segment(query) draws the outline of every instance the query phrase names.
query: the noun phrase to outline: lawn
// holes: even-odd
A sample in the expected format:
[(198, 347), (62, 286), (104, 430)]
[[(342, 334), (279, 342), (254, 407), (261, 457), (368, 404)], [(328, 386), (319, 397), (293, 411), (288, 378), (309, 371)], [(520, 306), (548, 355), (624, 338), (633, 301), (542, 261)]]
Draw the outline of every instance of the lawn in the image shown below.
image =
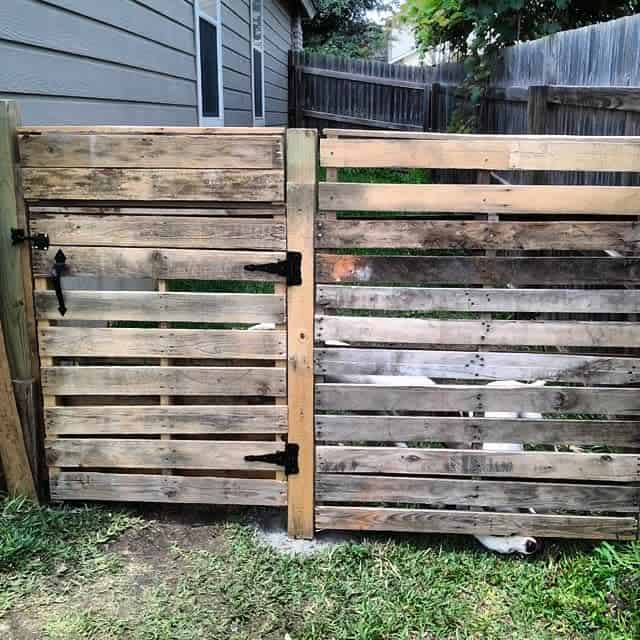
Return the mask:
[(349, 538), (305, 556), (282, 553), (269, 546), (255, 524), (271, 514), (190, 509), (144, 513), (94, 507), (38, 508), (24, 501), (1, 502), (0, 527), (0, 637), (6, 640), (60, 640), (323, 639), (424, 639), (541, 640), (584, 639), (619, 640), (640, 638), (640, 543), (580, 545), (550, 541), (543, 553), (533, 559), (503, 558), (488, 553), (467, 537)]

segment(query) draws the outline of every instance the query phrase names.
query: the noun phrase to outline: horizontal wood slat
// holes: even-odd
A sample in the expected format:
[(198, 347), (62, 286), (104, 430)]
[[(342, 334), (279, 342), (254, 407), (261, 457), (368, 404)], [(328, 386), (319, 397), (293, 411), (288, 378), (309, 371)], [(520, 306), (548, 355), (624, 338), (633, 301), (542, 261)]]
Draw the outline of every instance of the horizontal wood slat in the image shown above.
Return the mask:
[(223, 280), (284, 281), (282, 276), (256, 271), (246, 271), (245, 266), (249, 264), (266, 264), (285, 259), (285, 252), (216, 251), (212, 250), (117, 248), (113, 247), (61, 247), (51, 246), (48, 252), (34, 252), (33, 257), (33, 272), (35, 277), (50, 278), (56, 252), (62, 248), (66, 257), (66, 267), (64, 275), (75, 276), (130, 278)]
[(480, 351), (401, 350), (340, 348), (326, 349), (318, 348), (315, 353), (316, 373), (325, 377), (326, 381), (337, 381), (348, 375), (424, 376), (437, 379), (524, 380), (528, 381), (541, 380), (561, 382), (576, 382), (584, 384), (619, 385), (640, 383), (640, 358), (632, 358), (601, 356), (580, 356), (546, 353), (511, 353)]
[(515, 136), (459, 135), (451, 134), (445, 137), (434, 137), (426, 136), (419, 139), (388, 139), (362, 140), (331, 138), (321, 140), (320, 153), (321, 166), (330, 167), (388, 167), (495, 170), (624, 171), (640, 172), (640, 138), (617, 137), (600, 139), (572, 137), (553, 138), (549, 136), (537, 137)]
[(210, 217), (218, 218), (223, 217), (254, 217), (259, 218), (284, 216), (285, 211), (283, 206), (248, 206), (244, 204), (222, 208), (218, 207), (208, 207), (203, 202), (201, 207), (185, 206), (156, 205), (124, 206), (103, 205), (93, 202), (86, 205), (67, 206), (59, 205), (42, 206), (34, 205), (29, 207), (30, 217), (34, 218), (42, 214), (52, 214), (61, 215), (70, 214), (79, 216), (100, 215), (104, 216), (109, 215), (137, 216), (139, 225), (145, 224), (143, 216), (159, 216)]
[(640, 258), (606, 257), (600, 258), (554, 257), (472, 257), (440, 256), (436, 257), (344, 255), (318, 253), (316, 261), (316, 279), (320, 283), (423, 284), (483, 284), (499, 287), (538, 285), (578, 285), (595, 284), (604, 286), (637, 285), (640, 280)]
[(596, 511), (626, 513), (637, 513), (637, 505), (640, 498), (640, 487), (523, 482), (407, 477), (386, 477), (319, 473), (315, 482), (318, 501), (333, 502), (373, 503), (379, 502), (436, 505), (453, 504), (469, 507), (520, 508), (524, 505), (537, 511)]
[[(286, 250), (286, 226), (284, 222), (246, 218), (241, 219), (192, 217), (149, 216), (142, 219), (138, 216), (92, 215), (86, 216), (70, 214), (32, 214), (30, 227), (32, 232), (48, 234), (52, 242), (61, 246), (77, 245), (119, 247), (155, 247), (197, 249), (221, 249)], [(620, 246), (611, 244), (606, 247), (615, 248)]]
[(328, 309), (359, 309), (377, 311), (431, 311), (440, 310), (474, 312), (507, 312), (587, 313), (591, 314), (608, 313), (640, 313), (640, 291), (611, 289), (607, 290), (535, 289), (455, 288), (379, 287), (332, 285), (318, 285), (316, 292), (317, 304)]
[(284, 170), (226, 169), (116, 169), (24, 168), (22, 172), (24, 194), (27, 200), (101, 200), (124, 201), (172, 201), (265, 202), (284, 202)]
[(640, 187), (576, 186), (534, 186), (419, 184), (370, 184), (348, 183), (320, 183), (319, 188), (319, 209), (334, 211), (378, 211), (525, 214), (576, 214), (639, 215)]
[(360, 317), (336, 316), (318, 316), (316, 320), (316, 339), (322, 342), (338, 340), (350, 343), (450, 344), (471, 345), (542, 346), (627, 347), (640, 346), (640, 323), (626, 322), (541, 321), (481, 320), (438, 320), (407, 318)]
[(282, 444), (278, 442), (221, 441), (116, 439), (66, 438), (57, 438), (46, 441), (46, 452), (48, 465), (62, 468), (88, 467), (103, 468), (152, 469), (185, 469), (273, 471), (279, 470), (278, 466), (262, 462), (246, 462), (244, 456), (270, 454), (282, 449)]
[(247, 135), (251, 136), (260, 135), (272, 136), (277, 135), (284, 135), (286, 129), (282, 127), (207, 127), (159, 126), (99, 125), (80, 126), (76, 125), (49, 125), (45, 126), (26, 126), (18, 128), (18, 135), (42, 135), (54, 133), (61, 133), (81, 135), (99, 134), (122, 135), (187, 135), (191, 134), (202, 135)]
[(275, 507), (287, 506), (287, 482), (277, 480), (204, 477), (189, 477), (173, 475), (119, 474), (83, 472), (62, 472), (51, 477), (51, 500), (65, 500), (174, 503), (230, 505), (251, 505)]
[(426, 533), (427, 532), (455, 534), (490, 535), (512, 535), (516, 534), (547, 537), (594, 539), (636, 539), (637, 523), (635, 518), (502, 513), (412, 509), (390, 509), (382, 508), (322, 506), (316, 508), (316, 526), (318, 530), (329, 529)]
[(528, 250), (602, 250), (635, 251), (640, 245), (640, 226), (635, 222), (501, 222), (453, 221), (351, 220), (318, 221), (315, 245), (320, 248), (413, 248), (497, 250), (517, 249)]
[(286, 331), (201, 330), (197, 329), (139, 329), (50, 327), (39, 331), (40, 355), (48, 357), (132, 357), (207, 358), (236, 358), (266, 360), (286, 358)]
[(556, 414), (573, 414), (580, 413), (618, 415), (627, 414), (640, 414), (640, 394), (635, 388), (583, 387), (494, 387), (475, 385), (443, 385), (429, 386), (338, 384), (322, 383), (316, 385), (316, 397), (317, 409), (323, 411), (426, 411), (435, 412), (466, 411), (483, 412), (487, 411), (530, 412)]
[(640, 422), (629, 420), (620, 421), (608, 420), (525, 419), (485, 418), (480, 417), (392, 416), (324, 415), (319, 413), (316, 417), (316, 437), (318, 441), (329, 442), (436, 442), (481, 443), (487, 442), (568, 445), (574, 446), (604, 444), (615, 447), (640, 447)]
[(609, 482), (637, 482), (640, 456), (631, 454), (599, 454), (544, 452), (497, 452), (482, 450), (462, 450), (383, 447), (331, 446), (319, 446), (316, 451), (317, 469), (322, 473), (452, 475), (573, 480), (595, 480)]
[[(282, 324), (285, 320), (285, 295), (266, 294), (157, 292), (119, 291), (65, 291), (65, 301), (68, 308), (65, 320), (133, 321), (152, 322), (234, 323), (267, 323)], [(36, 315), (40, 319), (59, 319), (58, 302), (54, 291), (41, 290), (35, 292)]]
[(43, 394), (60, 396), (79, 395), (104, 396), (108, 395), (139, 396), (181, 395), (186, 396), (283, 396), (286, 392), (285, 372), (282, 368), (212, 367), (182, 367), (164, 366), (128, 367), (113, 366), (109, 367), (52, 367), (42, 369)]
[(115, 168), (158, 168), (281, 169), (284, 165), (284, 137), (259, 135), (254, 137), (227, 135), (200, 135), (194, 134), (178, 135), (77, 134), (56, 132), (39, 135), (22, 135), (18, 138), (22, 167)]
[(49, 407), (45, 409), (45, 422), (48, 436), (89, 435), (182, 435), (287, 434), (287, 406), (208, 405), (164, 405), (160, 406), (131, 406)]

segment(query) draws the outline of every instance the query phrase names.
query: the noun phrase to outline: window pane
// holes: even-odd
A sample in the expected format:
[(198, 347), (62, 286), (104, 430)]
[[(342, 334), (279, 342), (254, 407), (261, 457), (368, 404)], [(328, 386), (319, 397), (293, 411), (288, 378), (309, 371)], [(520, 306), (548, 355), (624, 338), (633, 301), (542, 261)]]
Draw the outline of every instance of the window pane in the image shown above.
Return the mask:
[(262, 60), (262, 52), (257, 49), (254, 49), (254, 93), (255, 115), (256, 118), (260, 118), (264, 117), (263, 99), (262, 80), (263, 71)]
[(219, 99), (218, 38), (217, 27), (206, 20), (199, 19), (200, 37), (201, 85), (202, 97), (202, 108), (204, 117), (220, 117)]
[(218, 0), (198, 0), (199, 10), (203, 13), (215, 20), (218, 18), (217, 11)]
[(252, 9), (253, 31), (253, 42), (256, 47), (262, 48), (262, 40), (263, 36), (262, 32), (263, 14), (263, 0), (252, 0)]

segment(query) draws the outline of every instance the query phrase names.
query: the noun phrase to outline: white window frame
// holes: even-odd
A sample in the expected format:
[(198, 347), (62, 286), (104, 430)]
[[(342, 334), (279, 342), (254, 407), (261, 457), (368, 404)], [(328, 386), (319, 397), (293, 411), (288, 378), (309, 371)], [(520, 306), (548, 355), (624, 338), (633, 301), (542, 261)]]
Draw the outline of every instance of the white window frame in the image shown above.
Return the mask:
[[(198, 116), (199, 125), (209, 127), (224, 127), (223, 72), (222, 45), (222, 27), (221, 0), (216, 0), (217, 10), (217, 19), (200, 10), (200, 6), (199, 0), (194, 0), (195, 32), (196, 63), (197, 69), (197, 94)], [(200, 19), (204, 19), (216, 27), (218, 36), (217, 40), (218, 54), (218, 73), (219, 117), (204, 117), (203, 112), (202, 79), (201, 66), (200, 43)]]
[[(253, 118), (254, 126), (265, 127), (266, 117), (265, 70), (265, 50), (264, 15), (265, 9), (264, 4), (264, 0), (260, 0), (262, 9), (261, 14), (261, 44), (259, 48), (254, 45), (254, 15), (253, 0), (250, 0), (250, 9), (251, 39), (250, 45), (251, 57), (251, 69), (252, 73), (251, 80), (251, 88), (253, 111)], [(255, 76), (255, 63), (254, 48), (261, 52), (262, 70), (261, 78), (262, 82), (262, 116), (257, 118), (256, 113)]]

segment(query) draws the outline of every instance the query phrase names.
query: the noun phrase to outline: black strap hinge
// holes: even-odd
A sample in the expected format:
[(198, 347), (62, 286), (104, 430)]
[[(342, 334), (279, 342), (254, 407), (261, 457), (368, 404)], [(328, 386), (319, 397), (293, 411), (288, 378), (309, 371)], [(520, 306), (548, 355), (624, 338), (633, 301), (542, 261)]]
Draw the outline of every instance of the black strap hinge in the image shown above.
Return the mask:
[(42, 233), (38, 233), (34, 235), (30, 236), (26, 234), (25, 229), (21, 228), (11, 228), (11, 236), (12, 244), (15, 245), (26, 241), (30, 241), (35, 249), (42, 250), (48, 250), (50, 246), (49, 235)]
[(245, 265), (244, 270), (254, 272), (265, 272), (285, 277), (288, 286), (297, 286), (302, 284), (301, 264), (302, 260), (302, 253), (288, 250), (286, 259), (275, 263), (259, 264), (253, 264)]
[(268, 464), (272, 464), (284, 467), (285, 475), (294, 475), (299, 473), (299, 465), (298, 461), (299, 449), (299, 445), (294, 443), (286, 443), (284, 451), (279, 451), (271, 454), (255, 455), (247, 455), (244, 459), (248, 462), (263, 462)]

